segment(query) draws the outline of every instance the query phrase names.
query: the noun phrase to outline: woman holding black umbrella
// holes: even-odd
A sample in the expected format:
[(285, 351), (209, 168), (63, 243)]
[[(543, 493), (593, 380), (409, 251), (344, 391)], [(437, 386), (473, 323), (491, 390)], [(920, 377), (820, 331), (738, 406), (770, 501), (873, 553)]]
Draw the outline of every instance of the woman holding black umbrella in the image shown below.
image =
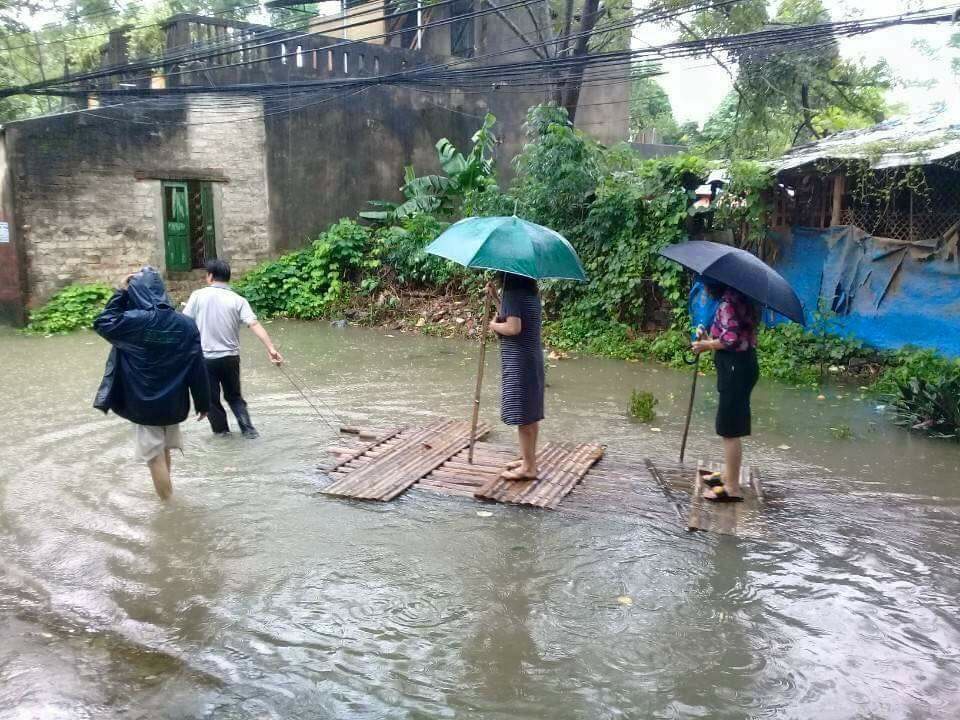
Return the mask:
[(718, 407), (715, 424), (716, 432), (724, 441), (724, 471), (704, 478), (709, 487), (704, 494), (705, 499), (720, 502), (736, 502), (742, 500), (739, 487), (739, 480), (742, 461), (742, 437), (751, 435), (751, 419), (750, 396), (759, 376), (759, 370), (756, 352), (757, 330), (760, 314), (756, 304), (741, 293), (719, 282), (707, 279), (704, 283), (709, 294), (719, 301), (708, 336), (699, 338), (691, 346), (696, 354), (712, 350), (717, 371)]
[[(742, 456), (741, 438), (750, 434), (750, 396), (759, 374), (755, 347), (760, 314), (759, 308), (764, 307), (800, 324), (804, 324), (804, 309), (797, 294), (785, 279), (758, 258), (741, 249), (706, 241), (692, 241), (664, 247), (659, 254), (699, 274), (710, 292), (720, 300), (708, 336), (700, 337), (692, 344), (695, 353), (714, 351), (718, 377), (719, 404), (715, 431), (724, 439), (725, 460), (724, 473), (706, 479), (711, 489), (704, 494), (705, 499), (723, 502), (740, 501), (739, 479)], [(686, 421), (688, 428), (693, 404), (693, 392)], [(686, 439), (685, 430), (681, 448), (681, 463)]]

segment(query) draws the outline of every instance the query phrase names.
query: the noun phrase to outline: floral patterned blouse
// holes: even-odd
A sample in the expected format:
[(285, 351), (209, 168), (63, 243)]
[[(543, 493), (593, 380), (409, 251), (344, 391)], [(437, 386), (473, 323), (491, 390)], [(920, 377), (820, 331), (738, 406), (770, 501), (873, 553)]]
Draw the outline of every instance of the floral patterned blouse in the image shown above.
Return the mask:
[(732, 289), (727, 289), (724, 293), (717, 308), (710, 330), (711, 337), (720, 340), (726, 350), (731, 351), (742, 352), (756, 347), (757, 341), (757, 323), (756, 314), (750, 301), (741, 293)]

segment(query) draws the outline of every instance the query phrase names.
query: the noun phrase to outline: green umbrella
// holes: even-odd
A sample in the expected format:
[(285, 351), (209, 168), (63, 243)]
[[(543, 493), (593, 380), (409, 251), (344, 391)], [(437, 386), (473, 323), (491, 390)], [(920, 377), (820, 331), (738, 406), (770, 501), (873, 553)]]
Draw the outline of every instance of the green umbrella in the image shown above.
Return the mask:
[[(518, 217), (468, 217), (452, 225), (425, 249), (427, 253), (433, 254), (472, 268), (502, 271), (535, 279), (566, 279), (583, 281), (587, 279), (581, 263), (574, 249), (565, 238), (553, 230), (518, 218)], [(473, 403), (468, 462), (472, 464), (482, 385), (487, 335), (486, 325), (490, 312), (490, 300), (487, 296), (481, 326), (481, 349)]]
[(425, 252), (443, 257), (468, 267), (502, 271), (537, 279), (553, 278), (586, 281), (586, 276), (578, 256), (568, 241), (560, 234), (548, 228), (517, 218), (519, 217), (472, 217), (456, 222), (427, 247)]

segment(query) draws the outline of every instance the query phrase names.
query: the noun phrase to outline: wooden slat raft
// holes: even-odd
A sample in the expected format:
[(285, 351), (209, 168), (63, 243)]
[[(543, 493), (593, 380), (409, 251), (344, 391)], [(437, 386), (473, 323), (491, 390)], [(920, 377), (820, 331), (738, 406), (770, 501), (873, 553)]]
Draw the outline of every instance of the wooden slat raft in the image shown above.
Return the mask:
[[(560, 474), (542, 473), (549, 483), (541, 488), (538, 507), (562, 510), (566, 516), (633, 522), (638, 518), (679, 518), (680, 527), (755, 538), (767, 538), (772, 529), (766, 522), (765, 492), (756, 469), (746, 473), (743, 503), (717, 505), (703, 500), (695, 501), (693, 492), (697, 467), (659, 460), (655, 463), (626, 451), (598, 456), (599, 446), (547, 443), (541, 450), (542, 469), (559, 468)], [(396, 429), (346, 430), (354, 437), (342, 439), (331, 451), (338, 459), (326, 469), (333, 482), (326, 491), (345, 487), (363, 471), (371, 484), (383, 472), (404, 472), (401, 465), (405, 453), (419, 455), (415, 439), (448, 427), (452, 421), (441, 421), (426, 428)], [(472, 498), (494, 492), (500, 484), (498, 479), (508, 463), (517, 458), (516, 446), (477, 442), (473, 464), (469, 464), (465, 429), (462, 445), (415, 480), (409, 479), (429, 464), (413, 468), (405, 477), (403, 488)], [(515, 495), (522, 502), (522, 493), (531, 483), (510, 482), (504, 491)], [(581, 464), (576, 459), (576, 448), (582, 449)], [(697, 509), (693, 524), (689, 518), (695, 504)], [(489, 427), (481, 423), (480, 434), (487, 434)], [(569, 466), (565, 472), (561, 463), (565, 457)], [(435, 450), (439, 443), (426, 441)], [(662, 481), (650, 481), (658, 475)], [(397, 484), (386, 483), (392, 490)]]
[(511, 504), (556, 509), (562, 500), (581, 480), (595, 463), (603, 456), (604, 450), (602, 446), (594, 444), (568, 444), (546, 443), (538, 454), (538, 479), (523, 481), (504, 480), (498, 473), (473, 494), (478, 498)]
[[(339, 472), (339, 478), (323, 490), (324, 494), (360, 499), (384, 501), (392, 500), (437, 467), (468, 446), (469, 442), (470, 426), (468, 422), (445, 419), (424, 427), (390, 431), (368, 444), (341, 458), (331, 470)], [(489, 427), (483, 424), (478, 430), (479, 438), (489, 432)]]
[(703, 476), (708, 473), (721, 470), (722, 466), (716, 463), (699, 462), (696, 466), (664, 466), (659, 463), (655, 464), (648, 460), (648, 468), (655, 480), (658, 474), (666, 483), (668, 492), (675, 501), (678, 494), (690, 503), (685, 519), (677, 502), (678, 513), (688, 530), (697, 530), (744, 537), (767, 537), (768, 531), (764, 509), (766, 495), (757, 469), (750, 467), (741, 468), (740, 486), (744, 501), (736, 503), (717, 503), (702, 498), (705, 487)]

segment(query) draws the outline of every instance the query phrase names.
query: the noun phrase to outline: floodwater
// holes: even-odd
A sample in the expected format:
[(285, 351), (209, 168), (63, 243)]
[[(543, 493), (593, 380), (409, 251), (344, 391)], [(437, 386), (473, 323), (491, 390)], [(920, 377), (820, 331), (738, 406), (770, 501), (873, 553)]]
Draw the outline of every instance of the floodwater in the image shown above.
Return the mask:
[[(105, 344), (89, 332), (47, 340), (1, 332), (0, 451), (0, 718), (490, 718), (604, 719), (609, 718), (956, 718), (960, 692), (960, 448), (951, 442), (927, 440), (891, 426), (855, 388), (832, 388), (821, 401), (814, 392), (762, 382), (755, 395), (755, 435), (746, 448), (783, 500), (770, 512), (771, 538), (747, 540), (681, 531), (670, 507), (651, 483), (648, 514), (581, 518), (412, 491), (391, 504), (356, 503), (319, 496), (318, 466), (336, 434), (265, 359), (253, 336), (245, 336), (244, 381), (260, 441), (213, 438), (203, 424), (185, 423), (186, 453), (175, 459), (175, 499), (165, 506), (156, 499), (145, 468), (132, 462), (129, 426), (90, 407), (106, 353)], [(269, 327), (294, 371), (318, 394), (329, 421), (381, 425), (468, 413), (475, 348), (465, 343), (314, 324), (274, 323)], [(563, 361), (549, 371), (547, 438), (604, 441), (610, 454), (626, 449), (672, 459), (677, 448), (690, 375), (652, 366), (586, 358)], [(690, 456), (711, 453), (712, 378), (701, 383)], [(651, 389), (661, 401), (653, 427), (628, 422), (625, 411), (631, 388)], [(496, 421), (497, 371), (493, 354), (483, 416)], [(501, 426), (493, 439), (513, 440)]]

